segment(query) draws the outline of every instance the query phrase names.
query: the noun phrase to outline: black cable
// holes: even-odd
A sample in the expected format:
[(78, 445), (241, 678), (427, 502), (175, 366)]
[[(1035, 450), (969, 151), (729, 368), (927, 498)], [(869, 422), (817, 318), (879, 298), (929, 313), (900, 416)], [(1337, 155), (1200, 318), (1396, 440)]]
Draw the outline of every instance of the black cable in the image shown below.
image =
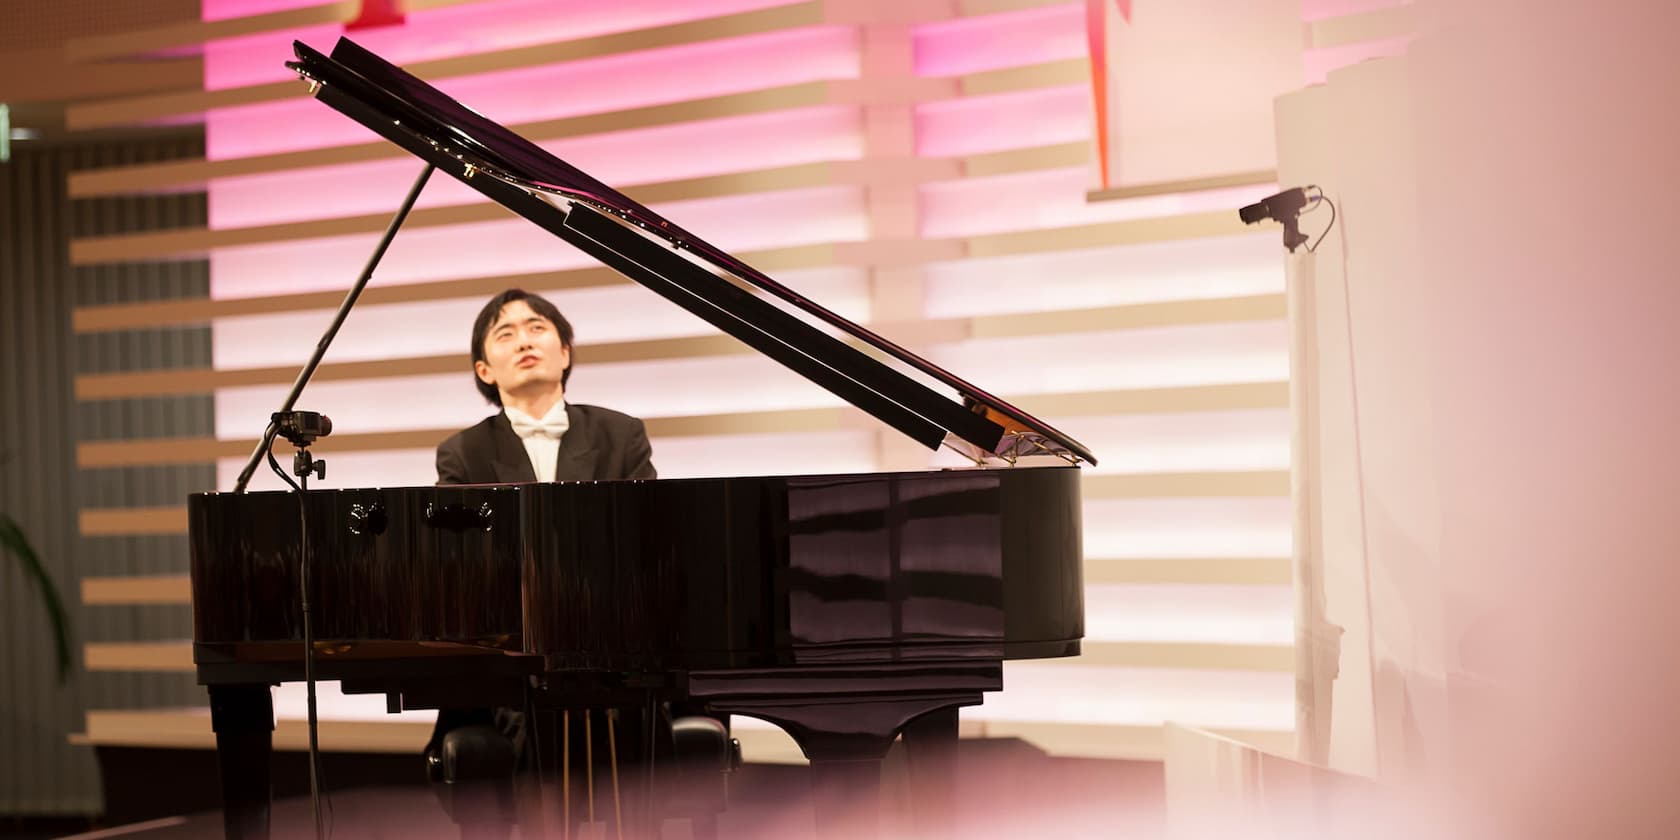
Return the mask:
[(295, 491), (299, 502), (299, 548), (300, 592), (303, 632), (311, 806), (316, 840), (326, 840), (327, 835), (321, 810), (320, 769), (316, 683), (314, 672), (314, 642), (309, 580), (309, 542), (308, 538), (306, 493), (308, 472), (300, 475), (301, 484), (290, 477), (280, 466), (274, 456), (271, 445), (267, 453), (267, 460), (276, 474)]
[(1315, 186), (1313, 188), (1318, 190), (1318, 195), (1314, 198), (1310, 207), (1316, 207), (1320, 201), (1330, 207), (1331, 215), (1328, 223), (1318, 237), (1308, 248), (1309, 253), (1315, 253), (1316, 249), (1334, 226), (1337, 218), (1337, 209), (1334, 203), (1324, 195), (1322, 189)]

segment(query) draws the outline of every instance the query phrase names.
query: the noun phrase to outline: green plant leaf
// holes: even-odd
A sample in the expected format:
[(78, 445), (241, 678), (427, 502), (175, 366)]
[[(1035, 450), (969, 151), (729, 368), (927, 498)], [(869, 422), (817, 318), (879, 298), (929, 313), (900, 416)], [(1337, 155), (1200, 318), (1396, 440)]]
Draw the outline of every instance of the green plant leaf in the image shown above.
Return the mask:
[(18, 524), (7, 515), (0, 514), (0, 547), (17, 556), (23, 564), (26, 575), (33, 579), (41, 590), (53, 632), (57, 656), (58, 676), (61, 683), (69, 677), (72, 662), (70, 651), (68, 623), (64, 607), (54, 584)]

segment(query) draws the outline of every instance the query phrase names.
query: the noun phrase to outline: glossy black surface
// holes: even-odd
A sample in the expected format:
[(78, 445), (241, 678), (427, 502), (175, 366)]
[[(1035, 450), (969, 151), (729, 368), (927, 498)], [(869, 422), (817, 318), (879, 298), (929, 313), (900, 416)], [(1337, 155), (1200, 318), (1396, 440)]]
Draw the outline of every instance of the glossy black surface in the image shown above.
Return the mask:
[[(389, 642), (454, 642), (541, 655), (548, 670), (663, 671), (1072, 655), (1083, 633), (1078, 469), (1064, 467), (836, 475), (309, 491), (316, 636), (324, 644), (368, 648)], [(197, 494), (189, 500), (195, 635), (202, 665), (237, 658), (232, 646), (302, 640), (295, 493)]]
[[(629, 277), (669, 297), (696, 314), (929, 447), (939, 446), (946, 433), (993, 454), (1034, 454), (1039, 446), (1095, 464), (1095, 456), (1076, 440), (1013, 405), (787, 287), (350, 40), (341, 38), (328, 56), (295, 41), (293, 69), (315, 83), (316, 98)], [(719, 268), (897, 359), (955, 391), (955, 398), (931, 389), (828, 334), (714, 276)], [(570, 209), (558, 208), (532, 191), (563, 195)], [(1016, 434), (1029, 436), (1037, 444), (1021, 446)]]

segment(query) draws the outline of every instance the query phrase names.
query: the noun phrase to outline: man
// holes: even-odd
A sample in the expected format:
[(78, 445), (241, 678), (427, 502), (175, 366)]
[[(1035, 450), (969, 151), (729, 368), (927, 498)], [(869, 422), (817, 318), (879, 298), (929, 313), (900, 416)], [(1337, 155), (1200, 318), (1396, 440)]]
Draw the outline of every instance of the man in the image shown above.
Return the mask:
[[(573, 328), (551, 302), (521, 289), (509, 289), (488, 300), (474, 321), (471, 340), (472, 366), (478, 391), (501, 411), (445, 440), (437, 449), (438, 485), (656, 478), (643, 421), (622, 413), (595, 406), (567, 403), (564, 397), (572, 366)], [(524, 714), (514, 709), (442, 709), (425, 753), (435, 780), (489, 782), (494, 788), (464, 799), (460, 793), (445, 797), (453, 816), (466, 829), (469, 822), (484, 836), (504, 836), (512, 812), (507, 790), (494, 780), (517, 767), (529, 769), (533, 749)]]
[(497, 483), (655, 478), (650, 445), (641, 420), (601, 407), (565, 403), (564, 392), (572, 367), (572, 327), (556, 308), (544, 298), (515, 288), (493, 297), (478, 314), (472, 331), (472, 356), (476, 387), (491, 402), (503, 410), (445, 440), (437, 449), (438, 484)]

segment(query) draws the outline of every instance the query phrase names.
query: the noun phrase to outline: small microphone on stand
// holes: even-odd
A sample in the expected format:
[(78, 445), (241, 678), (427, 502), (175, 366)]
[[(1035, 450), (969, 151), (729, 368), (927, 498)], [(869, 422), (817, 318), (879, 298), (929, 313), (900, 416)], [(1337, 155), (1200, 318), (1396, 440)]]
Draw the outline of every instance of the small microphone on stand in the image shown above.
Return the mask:
[(1304, 188), (1293, 188), (1278, 193), (1241, 208), (1238, 215), (1245, 224), (1253, 224), (1265, 220), (1276, 220), (1284, 226), (1283, 242), (1287, 250), (1292, 253), (1299, 246), (1306, 243), (1309, 237), (1300, 232), (1298, 221), (1300, 213), (1310, 202)]

